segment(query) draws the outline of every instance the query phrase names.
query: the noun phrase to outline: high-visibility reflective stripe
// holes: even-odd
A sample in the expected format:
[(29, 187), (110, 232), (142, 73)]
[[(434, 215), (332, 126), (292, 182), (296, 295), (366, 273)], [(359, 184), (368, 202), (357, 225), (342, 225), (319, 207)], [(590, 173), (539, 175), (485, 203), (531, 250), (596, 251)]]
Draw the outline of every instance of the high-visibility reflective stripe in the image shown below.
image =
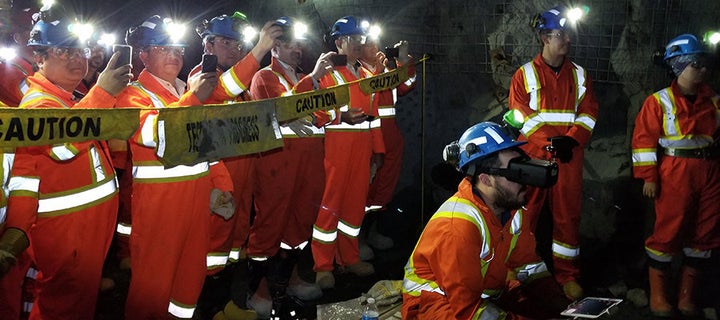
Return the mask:
[(432, 292), (445, 296), (445, 292), (438, 287), (434, 282), (432, 282), (421, 284), (415, 282), (406, 278), (403, 281), (403, 288), (408, 292), (412, 292), (419, 293), (423, 291)]
[(303, 250), (309, 242), (307, 241), (305, 241), (294, 247), (284, 242), (281, 242), (280, 245), (281, 248), (287, 250)]
[(40, 178), (29, 177), (15, 176), (11, 177), (8, 185), (8, 189), (10, 192), (17, 191), (26, 191), (35, 193), (39, 193), (39, 188)]
[[(453, 197), (441, 205), (441, 206), (437, 211), (438, 213), (445, 212), (451, 212), (464, 214), (470, 218), (472, 222), (476, 224), (480, 233), (482, 239), (488, 239), (486, 229), (486, 224), (479, 211), (474, 205), (469, 202), (462, 201), (463, 199), (457, 197)], [(486, 259), (489, 255), (491, 250), (489, 241), (484, 241), (480, 256), (481, 259)]]
[(23, 95), (27, 93), (29, 89), (29, 85), (27, 83), (25, 79), (24, 79), (20, 82), (19, 86), (19, 90)]
[(2, 206), (1, 208), (0, 206), (0, 225), (5, 222), (6, 218), (6, 211), (7, 207), (6, 206)]
[(93, 165), (95, 176), (95, 182), (99, 182), (105, 180), (106, 177), (102, 162), (102, 159), (95, 146), (91, 146), (89, 154), (93, 163)]
[(386, 108), (381, 107), (379, 108), (378, 109), (378, 115), (381, 117), (387, 117), (394, 116), (396, 115), (396, 111), (394, 107), (384, 107)]
[(32, 267), (30, 267), (27, 271), (25, 277), (27, 278), (36, 279), (38, 274), (38, 270)]
[(651, 259), (661, 262), (671, 262), (673, 255), (666, 253), (662, 252), (649, 248), (646, 246), (645, 248), (646, 252)]
[(596, 122), (592, 117), (585, 115), (581, 115), (575, 119), (575, 123), (583, 125), (586, 129), (593, 130)]
[(33, 91), (26, 94), (22, 99), (20, 103), (21, 106), (29, 102), (29, 101), (42, 99), (46, 100), (50, 100), (55, 102), (63, 107), (63, 108), (68, 109), (71, 107), (64, 103), (62, 99), (48, 93), (39, 91)]
[(122, 223), (118, 223), (116, 228), (116, 232), (121, 235), (126, 236), (130, 236), (132, 229), (131, 225), (126, 224)]
[(580, 247), (572, 248), (568, 247), (557, 242), (553, 242), (552, 249), (553, 253), (559, 255), (570, 258), (574, 258), (579, 256), (580, 251)]
[(577, 87), (576, 94), (575, 108), (575, 112), (578, 112), (579, 106), (583, 99), (586, 91), (585, 82), (585, 71), (582, 67), (577, 64), (573, 62), (574, 67), (575, 65), (574, 75), (574, 79)]
[(351, 237), (356, 237), (359, 235), (360, 231), (360, 227), (355, 227), (345, 223), (341, 220), (338, 223), (337, 230)]
[(165, 103), (156, 94), (142, 86), (142, 84), (136, 81), (129, 84), (132, 86), (137, 88), (143, 92), (150, 98), (152, 103), (154, 107), (159, 109), (165, 107)]
[(283, 249), (288, 250), (292, 250), (293, 248), (289, 245), (283, 242), (280, 243), (280, 248)]
[(172, 301), (169, 303), (168, 312), (169, 314), (177, 318), (184, 319), (191, 319), (194, 313), (195, 307), (191, 307), (183, 306)]
[(69, 147), (69, 144), (64, 144), (60, 145), (56, 145), (51, 148), (52, 157), (62, 161), (72, 159), (78, 152), (73, 148)]
[(296, 246), (295, 245), (295, 249), (302, 250), (309, 244), (309, 240), (308, 242), (307, 240), (303, 242)]
[(224, 266), (227, 264), (228, 260), (228, 256), (226, 255), (219, 256), (211, 255), (207, 255), (206, 258), (206, 264), (208, 269), (210, 269)]
[(657, 100), (663, 108), (664, 117), (663, 118), (663, 125), (665, 132), (665, 136), (679, 136), (679, 124), (678, 120), (676, 116), (676, 107), (674, 97), (672, 92), (668, 87), (654, 94)]
[(538, 263), (524, 265), (521, 269), (517, 271), (517, 275), (516, 276), (519, 281), (523, 282), (532, 277), (541, 274), (549, 272), (546, 265), (543, 261)]
[(415, 83), (416, 79), (416, 75), (411, 76), (413, 77), (408, 77), (410, 78), (403, 83), (407, 86), (411, 86)]
[(519, 211), (515, 213), (511, 222), (511, 230), (510, 230), (512, 234), (519, 234), (520, 232), (521, 227), (522, 223), (522, 213), (523, 212)]
[(232, 248), (230, 252), (228, 257), (231, 262), (234, 262), (239, 260), (240, 258), (240, 252), (239, 248)]
[(173, 178), (193, 176), (205, 173), (209, 170), (208, 162), (202, 162), (192, 166), (181, 165), (166, 169), (164, 166), (133, 166), (133, 177), (136, 179), (158, 179)]
[(34, 304), (33, 302), (23, 302), (23, 312), (27, 313), (31, 312)]
[(154, 129), (156, 125), (158, 114), (152, 114), (147, 116), (145, 121), (140, 129), (141, 130), (140, 134), (140, 138), (142, 145), (148, 147), (152, 148), (156, 147), (156, 143), (155, 138)]
[[(633, 150), (632, 157), (633, 165), (644, 165), (657, 163), (657, 154), (654, 148), (653, 151), (637, 151)], [(647, 149), (641, 149), (644, 150), (649, 150)]]
[(330, 118), (330, 122), (331, 122), (338, 118), (336, 117), (338, 116), (336, 111), (334, 109), (328, 110), (328, 114)]
[[(283, 137), (299, 137), (293, 130), (286, 126), (280, 126), (280, 130)], [(311, 136), (322, 135), (325, 133), (324, 128), (318, 128), (314, 126), (309, 126), (313, 133), (312, 132)]]
[(156, 153), (159, 157), (163, 157), (164, 156), (164, 152), (166, 149), (166, 139), (164, 127), (165, 121), (163, 120), (157, 122), (157, 131), (158, 145)]
[(535, 68), (532, 62), (528, 62), (520, 68), (524, 71), (525, 89), (529, 96), (529, 107), (533, 110), (537, 111), (539, 108), (539, 95), (540, 83), (539, 83)]
[(706, 259), (711, 257), (712, 250), (705, 250), (703, 251), (691, 248), (687, 248), (683, 248), (684, 255), (687, 257), (698, 258), (702, 258)]
[(8, 187), (9, 179), (12, 168), (14, 162), (15, 154), (13, 153), (3, 153), (2, 156), (2, 164), (1, 162), (2, 167), (3, 181), (2, 179), (3, 188), (7, 188)]
[(234, 96), (241, 94), (242, 92), (246, 90), (241, 83), (237, 78), (232, 68), (231, 68), (221, 74), (220, 81), (221, 85), (225, 88), (227, 92)]
[(314, 227), (313, 229), (312, 238), (322, 242), (334, 242), (337, 238), (337, 230), (330, 232), (324, 232), (317, 229), (319, 228)]
[(370, 205), (365, 207), (365, 211), (366, 213), (369, 212), (378, 210), (383, 208), (383, 206), (379, 205)]
[(713, 139), (711, 136), (701, 135), (695, 135), (691, 137), (684, 136), (664, 137), (659, 139), (659, 145), (667, 149), (698, 149), (707, 147), (713, 143)]
[(256, 261), (267, 261), (269, 258), (265, 256), (257, 256), (255, 257), (249, 257), (251, 260)]
[(270, 71), (277, 76), (280, 84), (285, 88), (285, 92), (283, 95), (290, 93), (291, 95), (293, 86), (287, 81), (281, 73), (275, 71), (269, 66), (266, 67), (262, 69), (264, 70), (268, 70)]
[(109, 196), (117, 191), (116, 181), (113, 177), (105, 182), (90, 189), (67, 195), (49, 198), (39, 199), (38, 202), (38, 214), (64, 210), (75, 208), (89, 204)]

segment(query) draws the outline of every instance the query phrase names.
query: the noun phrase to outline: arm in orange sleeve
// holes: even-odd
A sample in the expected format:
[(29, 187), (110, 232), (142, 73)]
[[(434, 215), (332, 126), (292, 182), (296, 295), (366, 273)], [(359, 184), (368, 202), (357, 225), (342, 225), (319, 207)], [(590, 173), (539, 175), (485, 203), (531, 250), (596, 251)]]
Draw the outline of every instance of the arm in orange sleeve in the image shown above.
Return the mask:
[(525, 120), (536, 112), (529, 107), (529, 95), (526, 90), (525, 85), (524, 74), (521, 67), (514, 74), (511, 80), (511, 83), (509, 91), (508, 104), (509, 109), (513, 110), (517, 110), (522, 113)]
[(569, 130), (566, 135), (571, 137), (576, 140), (582, 149), (589, 141), (598, 115), (598, 103), (595, 97), (593, 83), (590, 75), (586, 73), (586, 78), (585, 85), (586, 89), (584, 97), (580, 104), (576, 113), (576, 120), (573, 126)]
[(27, 234), (32, 225), (36, 222), (37, 216), (39, 187), (40, 183), (40, 179), (37, 175), (37, 163), (35, 157), (42, 156), (40, 149), (45, 147), (22, 147), (15, 150), (15, 160), (11, 171), (9, 183), (6, 228), (17, 228)]
[(415, 66), (414, 59), (411, 59), (408, 63), (408, 73), (409, 79), (398, 86), (397, 89), (398, 96), (404, 96), (414, 89), (416, 84), (416, 70)]
[(98, 86), (93, 86), (88, 93), (88, 94), (71, 108), (98, 108), (109, 109), (114, 107), (117, 101), (116, 97), (114, 97), (106, 91)]
[(218, 161), (210, 163), (210, 170), (209, 174), (213, 188), (219, 189), (224, 192), (233, 192), (233, 183), (230, 175), (228, 170), (222, 161)]
[[(316, 81), (315, 82), (309, 74), (300, 79), (293, 89), (297, 93), (302, 93), (314, 90), (322, 87), (322, 84)], [(323, 127), (328, 124), (329, 124), (335, 119), (334, 114), (338, 114), (336, 109), (331, 109), (334, 111), (326, 110), (317, 111), (312, 114), (315, 121), (314, 125), (319, 128)]]
[(252, 54), (245, 55), (245, 57), (219, 76), (218, 84), (207, 101), (215, 103), (233, 99), (239, 95), (248, 88), (254, 75), (259, 68), (259, 64)]
[(279, 84), (278, 76), (270, 70), (259, 70), (254, 74), (250, 87), (250, 95), (255, 99), (265, 99), (278, 97), (282, 96), (284, 90), (283, 86)]
[(481, 270), (479, 255), (483, 241), (478, 233), (477, 228), (471, 222), (453, 223), (452, 229), (422, 236), (431, 243), (419, 244), (415, 251), (426, 257), (438, 285), (444, 292), (447, 301), (455, 319), (471, 319), (484, 302), (481, 296), (484, 289), (483, 285), (484, 279)]
[(658, 182), (657, 153), (658, 142), (663, 130), (662, 124), (663, 116), (661, 112), (662, 108), (654, 95), (649, 95), (643, 104), (635, 120), (635, 126), (632, 139), (633, 176), (646, 182)]

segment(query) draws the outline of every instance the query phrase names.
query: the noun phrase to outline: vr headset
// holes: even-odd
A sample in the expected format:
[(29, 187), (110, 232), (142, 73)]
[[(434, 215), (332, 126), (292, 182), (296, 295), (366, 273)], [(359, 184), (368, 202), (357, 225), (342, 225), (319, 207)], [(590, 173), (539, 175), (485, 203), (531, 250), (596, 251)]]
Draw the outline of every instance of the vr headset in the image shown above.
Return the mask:
[(481, 170), (485, 173), (504, 177), (509, 180), (520, 184), (544, 188), (551, 187), (557, 182), (558, 174), (558, 167), (557, 163), (538, 159), (532, 159), (526, 156), (520, 156), (510, 160), (507, 168), (485, 168)]

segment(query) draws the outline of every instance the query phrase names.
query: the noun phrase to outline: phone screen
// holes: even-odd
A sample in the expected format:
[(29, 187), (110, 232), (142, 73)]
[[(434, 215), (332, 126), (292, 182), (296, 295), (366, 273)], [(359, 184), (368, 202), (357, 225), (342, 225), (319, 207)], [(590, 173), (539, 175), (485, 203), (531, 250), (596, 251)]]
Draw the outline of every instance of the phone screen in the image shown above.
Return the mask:
[(202, 73), (211, 72), (215, 72), (217, 68), (217, 62), (218, 64), (217, 55), (205, 54), (202, 57)]
[(120, 56), (117, 61), (115, 68), (117, 68), (124, 65), (131, 64), (132, 60), (132, 47), (128, 45), (117, 44), (113, 46), (113, 52), (120, 52)]

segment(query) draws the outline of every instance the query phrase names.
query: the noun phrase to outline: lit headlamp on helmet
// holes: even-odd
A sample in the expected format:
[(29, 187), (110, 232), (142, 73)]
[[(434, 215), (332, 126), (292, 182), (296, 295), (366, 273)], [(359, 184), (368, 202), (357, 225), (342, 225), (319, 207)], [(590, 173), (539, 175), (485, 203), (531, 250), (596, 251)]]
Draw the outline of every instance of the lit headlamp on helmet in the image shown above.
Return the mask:
[[(505, 133), (500, 125), (492, 122), (482, 122), (467, 129), (460, 139), (446, 146), (443, 153), (444, 160), (453, 165), (460, 171), (469, 176), (473, 176), (480, 173), (502, 176), (512, 181), (525, 185), (540, 187), (548, 187), (554, 185), (557, 181), (558, 167), (556, 163), (537, 159), (530, 159), (519, 147), (527, 142), (516, 141)], [(481, 168), (477, 171), (476, 161), (507, 149), (517, 150), (522, 155), (510, 160), (507, 168)]]
[(276, 39), (283, 41), (300, 40), (305, 40), (307, 36), (308, 28), (303, 22), (295, 21), (291, 18), (284, 16), (277, 19), (273, 25), (279, 26), (283, 29), (283, 34)]

